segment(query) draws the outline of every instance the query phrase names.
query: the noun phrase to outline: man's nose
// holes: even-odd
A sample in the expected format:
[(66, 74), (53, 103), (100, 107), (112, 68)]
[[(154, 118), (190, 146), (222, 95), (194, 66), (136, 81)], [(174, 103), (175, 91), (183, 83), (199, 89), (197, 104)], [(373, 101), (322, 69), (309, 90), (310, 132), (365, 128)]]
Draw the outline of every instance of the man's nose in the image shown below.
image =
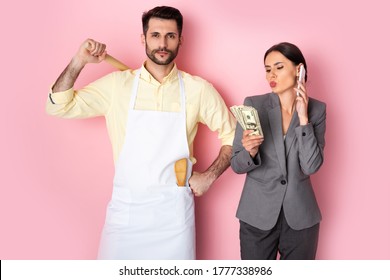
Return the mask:
[(167, 38), (166, 38), (162, 36), (161, 37), (159, 41), (159, 46), (162, 50), (163, 49), (167, 47)]

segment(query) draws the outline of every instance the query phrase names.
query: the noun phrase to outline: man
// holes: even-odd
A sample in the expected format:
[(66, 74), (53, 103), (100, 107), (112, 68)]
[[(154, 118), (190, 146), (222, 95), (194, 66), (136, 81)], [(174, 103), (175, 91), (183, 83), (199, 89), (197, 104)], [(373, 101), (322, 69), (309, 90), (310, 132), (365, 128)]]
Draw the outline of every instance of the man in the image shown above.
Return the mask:
[[(174, 62), (182, 41), (182, 32), (183, 18), (179, 10), (164, 6), (155, 8), (142, 14), (143, 30), (142, 40), (146, 50), (147, 59), (140, 69), (113, 72), (79, 90), (74, 90), (73, 85), (84, 66), (89, 63), (98, 63), (105, 59), (106, 52), (105, 45), (90, 39), (86, 40), (53, 86), (47, 102), (47, 113), (67, 118), (90, 117), (104, 115), (112, 144), (115, 163), (115, 174), (112, 198), (107, 209), (106, 222), (103, 230), (99, 252), (100, 259), (195, 259), (194, 195), (201, 196), (208, 190), (211, 185), (230, 165), (231, 147), (234, 136), (235, 122), (219, 94), (207, 81), (178, 70)], [(218, 157), (204, 173), (191, 172), (192, 165), (195, 161), (192, 148), (199, 121), (205, 124), (213, 131), (217, 131), (223, 143)], [(188, 167), (185, 187), (177, 186), (175, 174), (175, 162), (187, 157)]]

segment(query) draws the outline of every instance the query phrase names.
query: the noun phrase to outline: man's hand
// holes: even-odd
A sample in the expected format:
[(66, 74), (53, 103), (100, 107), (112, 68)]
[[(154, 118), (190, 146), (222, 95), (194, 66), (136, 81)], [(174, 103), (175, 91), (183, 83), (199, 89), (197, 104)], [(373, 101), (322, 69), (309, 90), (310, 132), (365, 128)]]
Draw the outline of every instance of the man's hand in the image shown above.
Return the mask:
[(77, 52), (68, 65), (60, 75), (57, 79), (55, 83), (52, 88), (53, 93), (67, 90), (74, 86), (74, 84), (80, 73), (84, 67), (88, 63), (98, 63), (105, 59), (106, 53), (106, 45), (95, 41), (91, 39), (87, 39), (82, 43)]
[(212, 184), (230, 165), (230, 160), (232, 152), (232, 146), (228, 145), (221, 146), (221, 148), (218, 156), (208, 169), (202, 173), (196, 172), (194, 171), (192, 175), (189, 179), (189, 184), (195, 196), (201, 196), (206, 193)]
[(105, 44), (98, 42), (92, 39), (86, 39), (81, 45), (77, 53), (74, 58), (74, 60), (76, 60), (83, 65), (85, 65), (88, 63), (99, 63), (104, 60), (105, 57), (107, 53)]
[(215, 180), (217, 178), (212, 178), (216, 176), (212, 176), (208, 171), (202, 173), (196, 172), (194, 171), (192, 175), (189, 180), (189, 184), (191, 189), (195, 196), (201, 196), (205, 193), (207, 192), (211, 185)]

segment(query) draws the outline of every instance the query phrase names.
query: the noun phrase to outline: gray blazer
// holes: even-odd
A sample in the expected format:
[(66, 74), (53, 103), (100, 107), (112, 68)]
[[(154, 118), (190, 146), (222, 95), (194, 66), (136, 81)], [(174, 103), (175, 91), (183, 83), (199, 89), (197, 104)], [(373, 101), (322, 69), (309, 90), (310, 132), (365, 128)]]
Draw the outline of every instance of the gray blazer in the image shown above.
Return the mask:
[(241, 142), (243, 131), (242, 127), (237, 125), (233, 148), (233, 153), (231, 163), (232, 169), (239, 174), (247, 173), (246, 179), (236, 215), (238, 219), (262, 230), (268, 230), (274, 227), (282, 207), (287, 221), (291, 228), (298, 230), (310, 227), (320, 222), (321, 215), (310, 180), (310, 175), (318, 171), (323, 162), (323, 151), (325, 144), (326, 114), (326, 104), (310, 97), (308, 106), (309, 124), (300, 127), (297, 112), (293, 115), (285, 140), (283, 139), (281, 110), (278, 96), (273, 93), (269, 94), (247, 97), (243, 104), (257, 108), (264, 136), (264, 140), (259, 149), (259, 152), (253, 160), (250, 155), (243, 147)]

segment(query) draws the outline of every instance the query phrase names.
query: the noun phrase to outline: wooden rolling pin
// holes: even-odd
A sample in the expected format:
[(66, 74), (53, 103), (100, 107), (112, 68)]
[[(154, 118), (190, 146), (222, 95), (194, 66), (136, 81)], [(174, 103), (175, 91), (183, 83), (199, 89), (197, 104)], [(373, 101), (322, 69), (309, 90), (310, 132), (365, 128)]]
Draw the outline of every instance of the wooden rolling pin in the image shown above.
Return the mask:
[(106, 54), (105, 59), (106, 62), (110, 64), (114, 67), (118, 69), (119, 70), (123, 71), (129, 69), (129, 67), (120, 61), (108, 54)]

